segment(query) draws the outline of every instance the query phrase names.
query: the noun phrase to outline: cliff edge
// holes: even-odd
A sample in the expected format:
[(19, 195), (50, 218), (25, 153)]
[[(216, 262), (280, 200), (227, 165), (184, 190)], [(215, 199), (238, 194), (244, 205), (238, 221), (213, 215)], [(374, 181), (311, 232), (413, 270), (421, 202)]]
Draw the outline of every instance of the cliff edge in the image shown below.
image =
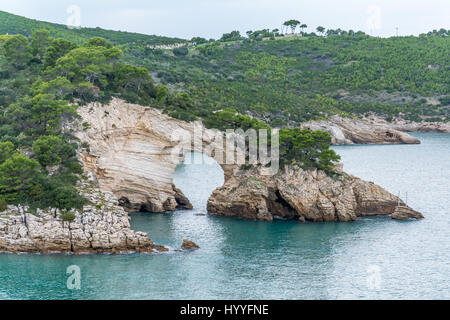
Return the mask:
[(286, 167), (283, 171), (273, 176), (261, 175), (259, 169), (243, 170), (237, 169), (234, 175), (228, 177), (224, 186), (215, 190), (209, 199), (207, 207), (209, 213), (216, 215), (232, 216), (265, 221), (271, 221), (278, 218), (285, 219), (295, 219), (300, 221), (323, 222), (338, 221), (342, 222), (353, 221), (362, 216), (385, 215), (391, 215), (395, 219), (423, 218), (422, 214), (410, 208), (400, 199), (379, 186), (347, 174), (340, 170), (333, 176), (326, 175), (323, 171), (313, 170), (306, 171), (297, 167)]

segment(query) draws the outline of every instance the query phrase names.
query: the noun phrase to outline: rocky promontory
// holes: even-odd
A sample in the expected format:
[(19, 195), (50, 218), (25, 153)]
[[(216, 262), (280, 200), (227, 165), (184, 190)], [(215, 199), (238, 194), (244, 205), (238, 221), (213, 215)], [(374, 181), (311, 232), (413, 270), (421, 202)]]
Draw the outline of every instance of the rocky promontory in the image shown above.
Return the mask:
[(332, 144), (336, 145), (345, 144), (420, 144), (420, 140), (390, 125), (386, 122), (371, 122), (366, 120), (355, 118), (348, 118), (337, 115), (333, 115), (326, 120), (317, 120), (311, 121), (301, 124), (302, 128), (314, 130), (320, 130), (327, 131), (332, 137)]
[[(182, 192), (173, 185), (173, 177), (176, 167), (184, 161), (185, 154), (192, 149), (201, 152), (214, 142), (215, 132), (207, 129), (202, 126), (169, 117), (157, 109), (131, 104), (115, 98), (108, 104), (93, 103), (77, 109), (86, 127), (80, 127), (75, 133), (85, 147), (82, 151), (81, 159), (86, 170), (96, 177), (101, 190), (111, 192), (118, 198), (121, 205), (128, 211), (133, 212), (140, 211), (161, 213), (178, 209), (192, 209), (192, 205)], [(198, 144), (191, 146), (191, 139), (197, 129), (201, 138)]]
[(68, 253), (79, 254), (102, 253), (112, 253), (116, 254), (136, 252), (147, 253), (162, 251), (160, 246), (155, 246), (152, 240), (144, 232), (136, 232), (130, 229), (129, 215), (118, 204), (117, 198), (110, 193), (101, 191), (87, 181), (79, 184), (78, 188), (90, 203), (84, 206), (82, 212), (75, 210), (71, 211), (73, 219), (65, 220), (61, 211), (55, 209), (45, 211), (40, 209), (33, 211), (26, 207), (9, 206), (5, 212), (0, 213), (0, 252), (25, 253)]
[(262, 175), (259, 169), (243, 170), (237, 169), (234, 175), (228, 177), (224, 186), (216, 189), (208, 201), (208, 212), (215, 215), (231, 216), (257, 220), (270, 221), (278, 218), (285, 219), (295, 219), (300, 221), (325, 222), (339, 221), (343, 222), (353, 221), (362, 216), (391, 215), (393, 219), (423, 218), (422, 214), (413, 210), (397, 197), (371, 182), (368, 182), (347, 174), (337, 168), (337, 172), (333, 177), (322, 171), (314, 170), (306, 170), (296, 167), (286, 167), (283, 171), (273, 176)]

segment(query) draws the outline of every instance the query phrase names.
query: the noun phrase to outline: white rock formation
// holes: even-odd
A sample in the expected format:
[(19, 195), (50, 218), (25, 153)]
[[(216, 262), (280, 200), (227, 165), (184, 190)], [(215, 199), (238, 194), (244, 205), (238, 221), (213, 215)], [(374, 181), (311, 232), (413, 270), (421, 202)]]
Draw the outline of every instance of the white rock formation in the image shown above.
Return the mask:
[[(93, 103), (78, 109), (83, 121), (89, 123), (89, 129), (85, 130), (80, 129), (75, 135), (84, 143), (89, 145), (89, 151), (81, 155), (86, 170), (91, 172), (95, 175), (102, 190), (113, 192), (118, 197), (120, 202), (127, 210), (134, 211), (140, 210), (154, 212), (172, 211), (178, 208), (193, 208), (180, 190), (173, 185), (173, 175), (177, 165), (183, 162), (187, 152), (194, 151), (202, 152), (215, 141), (216, 131), (205, 129), (201, 124), (197, 125), (172, 118), (155, 109), (127, 103), (118, 99), (114, 99), (107, 105)], [(199, 136), (198, 143), (191, 145), (195, 132)]]
[[(181, 191), (175, 191), (172, 179), (176, 166), (183, 161), (186, 150), (190, 150), (192, 136), (196, 130), (202, 133), (193, 149), (201, 152), (215, 143), (216, 132), (200, 126), (194, 128), (193, 124), (171, 118), (154, 109), (126, 103), (118, 99), (113, 99), (108, 105), (92, 104), (81, 108), (79, 112), (85, 122), (90, 123), (90, 128), (76, 133), (81, 141), (90, 145), (90, 152), (83, 155), (84, 167), (96, 176), (101, 189), (114, 193), (129, 210), (147, 210), (153, 212), (161, 212), (175, 209), (180, 206)], [(214, 192), (208, 203), (209, 211), (215, 214), (231, 215), (271, 221), (276, 216), (292, 217), (315, 221), (347, 221), (356, 219), (359, 215), (392, 214), (400, 200), (382, 188), (356, 178), (345, 175), (347, 179), (334, 180), (321, 172), (310, 175), (299, 168), (289, 175), (262, 176), (259, 172), (242, 170), (236, 165), (223, 165), (226, 184)], [(334, 118), (332, 127), (328, 121), (323, 128), (320, 122), (310, 123), (311, 129), (332, 129), (337, 142), (344, 143), (369, 141), (373, 143), (380, 143), (400, 141), (412, 143), (419, 143), (416, 139), (406, 134), (381, 126), (375, 128), (366, 122), (340, 118)], [(415, 216), (415, 211), (411, 209), (405, 215)], [(311, 182), (305, 183), (307, 177)], [(282, 204), (289, 201), (289, 205)]]
[(47, 211), (39, 210), (32, 214), (27, 208), (11, 206), (4, 212), (0, 213), (0, 252), (27, 253), (73, 253), (77, 254), (94, 253), (118, 253), (166, 251), (163, 247), (155, 246), (146, 233), (131, 231), (128, 214), (118, 205), (118, 201), (112, 194), (103, 192), (94, 187), (89, 183), (85, 182), (78, 185), (82, 194), (89, 200), (91, 204), (84, 206), (82, 213), (74, 210), (75, 219), (69, 222), (61, 220), (61, 212), (52, 210)]
[(404, 132), (399, 131), (390, 126), (386, 123), (378, 123), (366, 121), (355, 118), (345, 118), (338, 115), (333, 115), (327, 120), (318, 120), (306, 122), (301, 125), (304, 128), (314, 130), (323, 130), (328, 132), (332, 137), (332, 143), (336, 145), (341, 144), (382, 144), (386, 143), (403, 144), (419, 144), (420, 140)]

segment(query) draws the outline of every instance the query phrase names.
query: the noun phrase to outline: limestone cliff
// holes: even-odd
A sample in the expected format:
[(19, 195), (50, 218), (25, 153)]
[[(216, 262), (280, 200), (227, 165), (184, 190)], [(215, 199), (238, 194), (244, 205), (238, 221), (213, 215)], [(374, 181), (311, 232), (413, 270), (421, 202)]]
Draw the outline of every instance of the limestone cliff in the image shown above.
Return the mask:
[(304, 128), (315, 130), (323, 130), (328, 132), (332, 137), (332, 143), (336, 145), (343, 144), (383, 144), (387, 143), (396, 144), (419, 144), (420, 140), (404, 132), (395, 129), (386, 123), (376, 122), (371, 122), (355, 118), (346, 118), (338, 115), (334, 115), (326, 120), (318, 120), (307, 122), (301, 125)]
[[(118, 99), (113, 99), (107, 106), (96, 103), (80, 108), (79, 112), (87, 126), (76, 133), (86, 148), (83, 157), (85, 168), (96, 176), (101, 189), (114, 193), (128, 210), (145, 210), (153, 212), (160, 212), (190, 207), (189, 201), (174, 187), (172, 179), (176, 166), (181, 163), (187, 150), (203, 151), (215, 142), (216, 132), (182, 121), (171, 118), (154, 109), (126, 103)], [(241, 171), (237, 165), (221, 165), (225, 173), (226, 184), (214, 192), (208, 203), (208, 210), (214, 214), (229, 215), (264, 220), (272, 220), (275, 216), (315, 221), (347, 221), (354, 220), (359, 216), (393, 214), (398, 206), (403, 207), (405, 203), (380, 187), (343, 173), (338, 178), (331, 178), (321, 172), (296, 169), (270, 176), (265, 176), (255, 169)], [(391, 132), (395, 138), (405, 142), (418, 143), (407, 135), (383, 128), (379, 134), (384, 134), (383, 139), (375, 135), (369, 137), (373, 143), (386, 141), (386, 133)], [(352, 126), (356, 126), (352, 132), (354, 142), (361, 142), (369, 126), (359, 130), (356, 122), (352, 122)], [(407, 207), (396, 216), (422, 218), (421, 214)], [(195, 130), (201, 132), (201, 140), (196, 144), (189, 139), (183, 141), (183, 137), (192, 137)], [(345, 119), (335, 121), (350, 128)]]
[(107, 105), (95, 103), (77, 109), (84, 122), (88, 124), (88, 128), (80, 129), (76, 134), (86, 148), (83, 153), (82, 158), (86, 170), (91, 172), (95, 175), (102, 190), (114, 193), (125, 208), (130, 211), (164, 212), (184, 208), (189, 210), (192, 206), (182, 192), (173, 185), (173, 175), (177, 165), (183, 162), (186, 151), (192, 147), (190, 137), (194, 137), (194, 130), (199, 130), (203, 139), (198, 144), (193, 146), (193, 150), (201, 151), (214, 140), (215, 132), (193, 124), (175, 119), (163, 114), (159, 110), (126, 103), (118, 99), (114, 99)]
[(78, 187), (81, 193), (91, 202), (84, 207), (82, 212), (72, 211), (75, 216), (73, 221), (62, 221), (61, 212), (52, 210), (48, 211), (38, 210), (32, 213), (27, 208), (11, 206), (4, 212), (0, 213), (0, 252), (27, 253), (72, 253), (76, 254), (97, 253), (116, 253), (165, 251), (163, 247), (154, 245), (152, 240), (144, 233), (131, 230), (128, 214), (119, 206), (116, 198), (111, 194), (102, 192), (87, 182), (81, 182)]
[(408, 207), (398, 198), (377, 185), (357, 178), (340, 171), (338, 175), (334, 177), (327, 176), (323, 171), (311, 170), (307, 171), (290, 167), (273, 176), (261, 175), (257, 168), (250, 170), (238, 170), (226, 180), (225, 185), (215, 191), (208, 201), (208, 210), (211, 214), (240, 217), (258, 220), (271, 221), (275, 218), (292, 219), (317, 222), (330, 221), (355, 221), (359, 216), (390, 215), (395, 219), (424, 218), (421, 214)]
[(384, 119), (378, 116), (372, 114), (365, 119), (369, 122), (374, 125), (379, 125), (389, 127), (399, 131), (408, 132), (427, 132), (446, 133), (450, 133), (450, 123), (446, 122), (426, 122), (428, 121), (415, 122), (398, 118), (394, 119), (392, 122), (388, 122)]

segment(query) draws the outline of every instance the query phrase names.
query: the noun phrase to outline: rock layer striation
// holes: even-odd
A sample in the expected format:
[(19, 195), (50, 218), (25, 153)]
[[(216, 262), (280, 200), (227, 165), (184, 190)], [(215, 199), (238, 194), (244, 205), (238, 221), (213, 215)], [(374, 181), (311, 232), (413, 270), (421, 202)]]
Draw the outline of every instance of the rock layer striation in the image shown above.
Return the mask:
[(316, 120), (307, 122), (301, 125), (304, 128), (314, 130), (323, 130), (328, 132), (332, 137), (332, 141), (333, 145), (348, 144), (420, 144), (420, 140), (404, 132), (397, 130), (386, 123), (371, 122), (355, 118), (346, 118), (338, 115), (334, 115), (326, 120)]
[(364, 181), (341, 171), (336, 176), (330, 177), (322, 171), (312, 170), (306, 171), (300, 168), (287, 168), (275, 176), (262, 176), (257, 168), (245, 171), (237, 170), (235, 174), (227, 179), (225, 185), (215, 190), (208, 202), (207, 208), (211, 214), (246, 218), (256, 220), (271, 221), (278, 218), (285, 219), (297, 219), (301, 221), (323, 222), (340, 221), (353, 221), (362, 216), (385, 215), (391, 215), (395, 219), (424, 218), (421, 214), (408, 207), (400, 199), (373, 183)]
[(63, 221), (61, 214), (58, 210), (44, 211), (39, 209), (32, 213), (28, 208), (11, 206), (4, 212), (0, 213), (0, 252), (27, 253), (69, 253), (78, 254), (101, 253), (118, 253), (141, 252), (149, 253), (157, 251), (161, 251), (145, 233), (131, 230), (128, 214), (118, 204), (118, 199), (109, 193), (102, 192), (94, 187), (89, 183), (81, 183), (79, 187), (83, 195), (92, 203), (83, 207), (83, 212), (73, 211), (75, 219), (71, 221)]

